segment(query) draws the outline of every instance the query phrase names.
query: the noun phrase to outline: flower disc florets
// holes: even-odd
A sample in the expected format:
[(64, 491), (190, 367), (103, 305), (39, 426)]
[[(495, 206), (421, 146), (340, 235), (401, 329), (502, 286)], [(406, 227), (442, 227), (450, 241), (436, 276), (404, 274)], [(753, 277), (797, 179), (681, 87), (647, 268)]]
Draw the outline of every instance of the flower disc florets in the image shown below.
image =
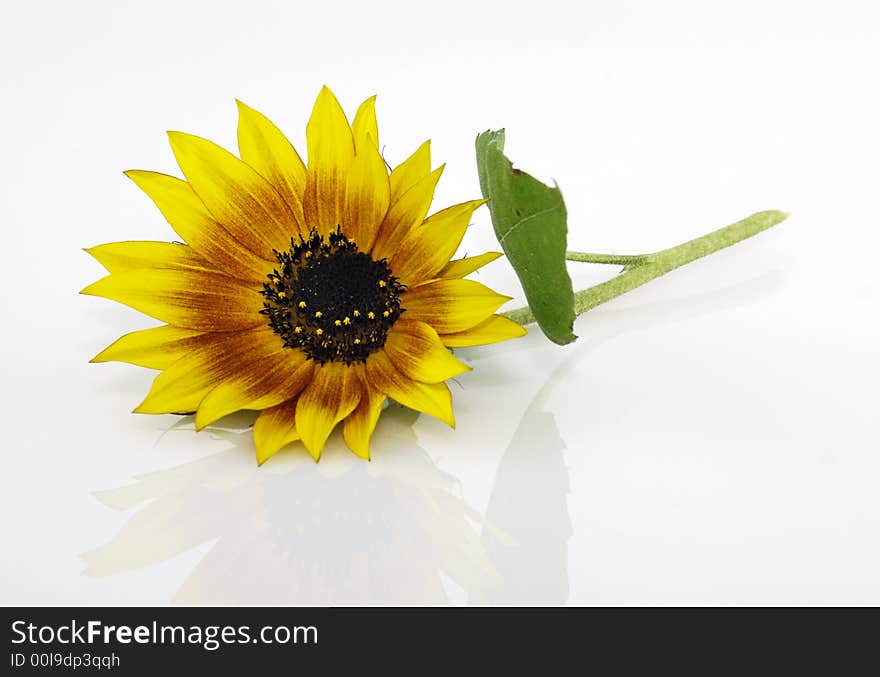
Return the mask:
[(385, 344), (387, 333), (402, 313), (400, 296), (406, 289), (392, 273), (385, 259), (375, 261), (369, 254), (359, 251), (356, 243), (346, 237), (338, 226), (335, 232), (323, 237), (313, 230), (309, 238), (291, 239), (291, 248), (285, 252), (273, 251), (280, 265), (269, 276), (261, 292), (265, 299), (261, 313), (269, 317), (269, 325), (281, 338), (285, 346), (302, 349), (307, 356), (320, 364), (337, 361), (347, 364), (366, 361), (367, 357)]

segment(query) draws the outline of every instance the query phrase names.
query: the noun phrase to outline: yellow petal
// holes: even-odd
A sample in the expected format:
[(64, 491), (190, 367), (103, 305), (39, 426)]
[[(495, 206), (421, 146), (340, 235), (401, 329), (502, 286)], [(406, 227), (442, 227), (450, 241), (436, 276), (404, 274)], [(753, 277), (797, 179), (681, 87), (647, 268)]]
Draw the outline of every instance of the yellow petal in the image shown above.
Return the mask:
[(393, 169), (390, 176), (391, 190), (391, 201), (396, 202), (411, 188), (431, 173), (431, 162), (430, 141), (425, 141), (413, 154), (402, 163)]
[(344, 420), (343, 433), (344, 440), (351, 451), (363, 459), (370, 460), (370, 450), (369, 445), (371, 436), (379, 419), (386, 396), (378, 391), (365, 385), (364, 390), (364, 395), (355, 410)]
[(312, 381), (301, 394), (297, 402), (295, 418), (295, 426), (305, 446), (316, 461), (320, 458), (326, 441), (336, 424), (353, 411), (359, 402), (362, 395), (362, 388), (357, 365), (347, 366), (340, 363), (332, 362), (316, 367)]
[(448, 334), (441, 334), (440, 338), (444, 345), (451, 347), (465, 347), (495, 343), (523, 336), (527, 334), (525, 327), (503, 316), (495, 315), (470, 329), (461, 332)]
[(267, 326), (250, 330), (205, 334), (199, 344), (176, 361), (156, 378), (146, 399), (135, 409), (135, 413), (158, 414), (195, 411), (205, 396), (216, 386), (245, 372), (254, 361), (278, 350), (279, 339)]
[(375, 107), (376, 96), (374, 95), (365, 100), (359, 107), (352, 123), (352, 134), (354, 141), (356, 154), (359, 154), (367, 149), (379, 149), (379, 142), (378, 127), (376, 118)]
[(81, 293), (104, 297), (124, 304), (162, 321), (179, 327), (203, 331), (224, 331), (247, 328), (265, 324), (266, 318), (259, 313), (263, 306), (262, 297), (257, 292), (224, 275), (194, 270), (140, 269), (109, 275), (83, 289)]
[(163, 242), (145, 241), (127, 241), (104, 244), (84, 249), (111, 273), (143, 268), (192, 269), (213, 272), (217, 272), (208, 262), (187, 245)]
[(309, 227), (316, 228), (320, 234), (325, 235), (342, 223), (347, 171), (354, 156), (354, 143), (351, 130), (345, 114), (336, 98), (327, 87), (323, 87), (318, 96), (306, 129), (308, 156), (307, 182), (304, 203), (306, 221)]
[(401, 298), (402, 307), (406, 309), (406, 318), (412, 320), (418, 320), (428, 323), (440, 334), (448, 334), (460, 332), (471, 328), (485, 320), (512, 297), (503, 296), (476, 281), (459, 279), (441, 280), (432, 281), (409, 290)]
[(445, 347), (434, 329), (425, 323), (406, 319), (399, 319), (388, 333), (384, 349), (394, 366), (409, 378), (426, 383), (439, 383), (472, 369), (459, 360)]
[(480, 255), (458, 259), (451, 261), (438, 273), (438, 277), (446, 279), (451, 279), (462, 278), (502, 256), (502, 252), (489, 252)]
[(262, 411), (255, 422), (253, 435), (256, 449), (256, 455), (258, 466), (262, 464), (286, 445), (301, 438), (295, 427), (296, 400), (292, 400)]
[(200, 403), (195, 421), (196, 430), (199, 430), (227, 415), (243, 409), (260, 410), (275, 406), (294, 397), (305, 387), (312, 377), (314, 363), (300, 351), (282, 347), (279, 351), (253, 361), (240, 373), (212, 389)]
[(289, 247), (291, 236), (300, 232), (300, 227), (287, 204), (275, 189), (253, 168), (221, 147), (203, 138), (179, 132), (169, 132), (168, 134), (175, 157), (193, 189), (216, 220), (247, 248), (263, 259), (274, 260), (273, 249), (283, 250)]
[(302, 206), (306, 182), (306, 167), (296, 150), (283, 133), (264, 115), (237, 100), (239, 113), (238, 136), (239, 151), (243, 161), (255, 169), (273, 186), (284, 199), (293, 214), (301, 232), (306, 235), (308, 230), (303, 227), (305, 223)]
[(112, 361), (123, 362), (153, 369), (165, 369), (194, 347), (204, 335), (197, 331), (164, 325), (157, 327), (132, 332), (122, 336), (92, 359), (91, 362), (107, 362)]
[(214, 220), (202, 202), (186, 181), (160, 173), (140, 170), (130, 170), (124, 173), (152, 199), (176, 233), (198, 253), (217, 268), (239, 279), (258, 282), (265, 281), (265, 275), (273, 269), (268, 260), (275, 261), (274, 256), (270, 259), (261, 259)]
[(394, 273), (405, 285), (412, 286), (434, 277), (446, 265), (459, 246), (475, 210), (488, 201), (481, 199), (453, 206), (436, 213), (408, 233), (397, 250), (389, 257), (389, 264)]
[(366, 380), (373, 387), (405, 406), (431, 415), (453, 427), (455, 426), (454, 414), (452, 409), (451, 394), (445, 383), (427, 384), (412, 380), (395, 367), (384, 350), (379, 350), (368, 358), (366, 366)]
[(361, 150), (351, 163), (346, 183), (344, 213), (341, 223), (343, 230), (347, 236), (355, 240), (361, 251), (367, 252), (371, 250), (380, 226), (388, 210), (389, 198), (389, 179), (386, 166), (377, 149), (367, 146)]
[(378, 233), (373, 251), (373, 259), (389, 258), (398, 248), (406, 235), (423, 221), (432, 202), (435, 189), (445, 165), (441, 166), (427, 175), (399, 197), (396, 202), (392, 201)]

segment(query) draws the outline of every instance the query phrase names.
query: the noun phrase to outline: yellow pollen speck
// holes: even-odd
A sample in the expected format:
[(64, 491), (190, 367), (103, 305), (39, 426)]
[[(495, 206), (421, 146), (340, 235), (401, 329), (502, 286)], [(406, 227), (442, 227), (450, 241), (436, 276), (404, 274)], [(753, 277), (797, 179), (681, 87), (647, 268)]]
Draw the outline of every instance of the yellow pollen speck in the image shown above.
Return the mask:
[(356, 346), (357, 345), (361, 343), (361, 340), (358, 338), (355, 338), (353, 342)]
[(346, 316), (343, 321), (343, 322), (345, 325), (349, 325), (351, 324), (351, 320), (350, 317)]
[(315, 314), (316, 319), (317, 318), (321, 318), (323, 314), (321, 311), (317, 311)]
[(359, 317), (361, 314), (359, 310), (355, 309), (353, 312), (354, 317)]
[(312, 257), (312, 253), (311, 251), (307, 251), (305, 254), (306, 259), (307, 258), (311, 258)]
[(307, 305), (305, 301), (300, 301), (298, 305), (299, 307), (299, 308), (303, 309), (306, 308), (306, 304)]
[(279, 291), (278, 294), (279, 298), (283, 298), (282, 299), (286, 297), (286, 292), (284, 291)]
[(388, 317), (390, 315), (390, 311), (387, 310), (383, 312), (383, 316), (386, 317)]
[(316, 334), (319, 336), (323, 335), (323, 329), (319, 328), (316, 330)]
[(378, 284), (380, 288), (381, 287), (385, 287), (386, 286), (386, 282), (383, 280), (379, 280)]
[(298, 333), (296, 334), (302, 333), (303, 329), (301, 326), (296, 326), (294, 329), (294, 333)]
[(341, 326), (342, 322), (339, 320), (335, 320), (334, 323), (335, 326)]
[(367, 315), (368, 318), (372, 320), (373, 319), (375, 318), (375, 313), (371, 311), (369, 311)]

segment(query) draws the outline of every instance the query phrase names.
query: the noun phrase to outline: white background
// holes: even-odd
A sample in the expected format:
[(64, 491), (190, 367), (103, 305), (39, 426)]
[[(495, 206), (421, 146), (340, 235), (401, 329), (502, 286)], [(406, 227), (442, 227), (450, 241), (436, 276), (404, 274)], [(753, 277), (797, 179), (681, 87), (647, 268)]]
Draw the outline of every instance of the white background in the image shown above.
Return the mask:
[[(2, 410), (0, 603), (35, 604), (530, 601), (579, 604), (880, 603), (880, 525), (878, 201), (880, 17), (873, 2), (561, 2), (4, 2), (0, 11), (2, 255)], [(88, 365), (88, 359), (122, 333), (153, 324), (132, 310), (76, 293), (102, 272), (80, 247), (124, 239), (175, 239), (171, 229), (121, 170), (141, 168), (177, 173), (163, 130), (193, 131), (234, 149), (236, 96), (272, 117), (301, 148), (313, 97), (326, 82), (349, 110), (376, 92), (385, 156), (396, 163), (429, 137), (437, 163), (448, 162), (435, 206), (478, 196), (472, 140), (481, 129), (507, 127), (509, 155), (525, 170), (560, 184), (568, 204), (571, 248), (631, 254), (670, 246), (766, 208), (792, 212), (784, 225), (641, 288), (577, 320), (578, 343), (557, 348), (535, 332), (516, 342), (461, 353), (476, 367), (454, 386), (458, 430), (398, 409), (386, 414), (375, 436), (373, 463), (359, 462), (335, 436), (318, 466), (296, 447), (257, 470), (244, 417), (196, 435), (190, 421), (129, 414), (148, 389), (152, 373), (125, 364)], [(466, 239), (468, 253), (494, 248), (487, 211), (480, 212)], [(522, 301), (516, 280), (501, 260), (479, 278)], [(582, 265), (571, 270), (579, 288), (606, 278), (616, 269)]]

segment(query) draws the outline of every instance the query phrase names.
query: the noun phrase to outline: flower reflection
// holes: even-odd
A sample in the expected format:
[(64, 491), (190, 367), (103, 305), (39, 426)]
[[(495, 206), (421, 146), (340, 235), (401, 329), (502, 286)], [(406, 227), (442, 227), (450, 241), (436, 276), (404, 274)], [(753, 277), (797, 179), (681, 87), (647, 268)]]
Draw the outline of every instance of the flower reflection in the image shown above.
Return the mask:
[(368, 465), (344, 454), (329, 454), (319, 466), (303, 454), (283, 453), (259, 471), (242, 448), (250, 446), (249, 432), (214, 431), (233, 442), (230, 449), (192, 463), (144, 475), (132, 485), (96, 494), (107, 506), (122, 509), (141, 505), (110, 542), (84, 554), (87, 575), (108, 576), (161, 562), (209, 541), (216, 541), (176, 592), (173, 604), (288, 604), (380, 601), (392, 602), (448, 600), (442, 576), (466, 591), (496, 583), (497, 574), (478, 538), (471, 511), (458, 495), (457, 480), (439, 469), (418, 445), (411, 425), (416, 414), (393, 406), (378, 427), (388, 451)]
[(508, 602), (563, 603), (569, 598), (568, 561), (568, 544), (572, 531), (567, 502), (569, 479), (563, 456), (564, 444), (551, 413), (539, 410), (542, 391), (522, 418), (518, 430), (500, 462), (481, 537), (481, 541), (499, 573), (495, 581), (471, 591), (471, 600), (483, 602)]

